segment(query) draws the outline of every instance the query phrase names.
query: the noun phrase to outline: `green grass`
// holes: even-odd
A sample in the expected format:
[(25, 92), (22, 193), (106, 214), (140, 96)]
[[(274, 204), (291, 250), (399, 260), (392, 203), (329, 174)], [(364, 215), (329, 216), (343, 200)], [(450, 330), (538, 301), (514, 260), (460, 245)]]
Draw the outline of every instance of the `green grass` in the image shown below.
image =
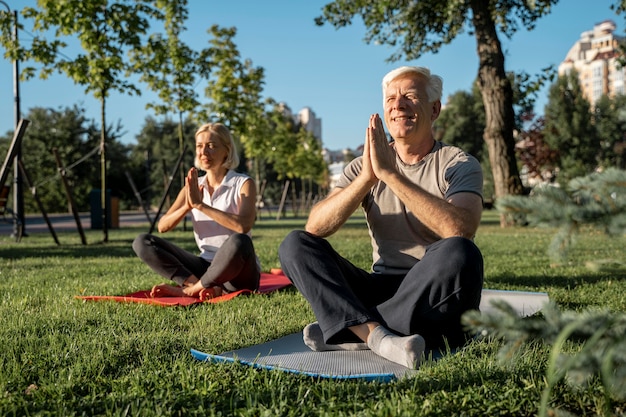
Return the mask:
[[(452, 416), (535, 415), (544, 386), (549, 347), (530, 343), (514, 361), (498, 361), (499, 342), (476, 341), (457, 353), (423, 365), (417, 377), (390, 383), (318, 380), (277, 371), (263, 371), (241, 366), (200, 363), (190, 356), (190, 348), (215, 353), (260, 343), (301, 330), (314, 316), (304, 299), (292, 288), (264, 296), (240, 297), (223, 304), (178, 308), (108, 302), (86, 302), (76, 299), (76, 295), (118, 295), (150, 287), (162, 281), (135, 257), (130, 245), (134, 236), (150, 227), (109, 231), (109, 243), (101, 243), (101, 231), (86, 231), (88, 245), (82, 245), (78, 233), (58, 233), (61, 246), (57, 246), (49, 234), (32, 234), (17, 243), (7, 235), (0, 238), (0, 416), (42, 415), (59, 416), (89, 415), (140, 416), (348, 416)], [(495, 212), (486, 212), (476, 240), (484, 255), (487, 288), (544, 291), (564, 309), (580, 310), (599, 307), (626, 312), (626, 271), (621, 267), (589, 269), (586, 265), (604, 259), (622, 260), (624, 239), (611, 239), (591, 229), (580, 235), (566, 266), (550, 267), (546, 251), (554, 230), (529, 228), (500, 229)], [(605, 398), (600, 384), (594, 381), (584, 389), (573, 390), (563, 383), (553, 390), (551, 407), (581, 415), (602, 414)], [(289, 230), (302, 227), (305, 220), (288, 218), (280, 221), (261, 219), (254, 228), (254, 243), (265, 270), (278, 266), (277, 247)], [(359, 265), (368, 269), (371, 257), (368, 236), (362, 217), (356, 216), (331, 241), (339, 251)], [(192, 233), (176, 230), (165, 235), (179, 245), (195, 251)], [(612, 402), (616, 414), (623, 413), (626, 403)]]

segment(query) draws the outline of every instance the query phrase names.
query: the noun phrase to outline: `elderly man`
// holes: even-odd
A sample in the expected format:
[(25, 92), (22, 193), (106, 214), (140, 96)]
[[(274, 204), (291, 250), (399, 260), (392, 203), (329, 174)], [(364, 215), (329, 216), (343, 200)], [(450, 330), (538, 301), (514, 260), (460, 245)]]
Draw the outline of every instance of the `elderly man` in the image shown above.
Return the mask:
[[(363, 155), (350, 163), (329, 195), (313, 207), (304, 230), (292, 231), (280, 245), (279, 256), (283, 270), (311, 305), (317, 321), (304, 327), (304, 341), (314, 351), (368, 349), (387, 359), (411, 368), (418, 368), (426, 348), (458, 347), (465, 342), (466, 337), (459, 320), (466, 310), (478, 309), (483, 283), (483, 262), (481, 253), (472, 240), (481, 220), (483, 176), (479, 162), (459, 148), (435, 141), (431, 127), (441, 110), (442, 79), (424, 67), (400, 67), (388, 73), (382, 80), (384, 117), (392, 142), (388, 141), (380, 115), (371, 115), (366, 131)], [(325, 238), (336, 232), (360, 205), (365, 213), (373, 250), (372, 271), (366, 271), (355, 266), (335, 251)]]

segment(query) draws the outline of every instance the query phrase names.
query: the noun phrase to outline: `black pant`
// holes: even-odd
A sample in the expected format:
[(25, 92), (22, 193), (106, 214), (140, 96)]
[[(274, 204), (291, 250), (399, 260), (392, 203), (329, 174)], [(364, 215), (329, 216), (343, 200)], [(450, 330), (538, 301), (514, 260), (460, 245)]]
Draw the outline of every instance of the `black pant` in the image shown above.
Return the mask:
[(258, 290), (260, 275), (260, 269), (251, 238), (247, 235), (238, 233), (231, 235), (217, 251), (213, 260), (210, 262), (181, 248), (162, 238), (147, 233), (138, 235), (132, 246), (138, 257), (160, 275), (175, 282), (180, 285), (191, 275), (199, 278), (205, 288), (219, 286), (230, 292), (242, 289)]
[(466, 310), (479, 309), (483, 280), (483, 260), (480, 251), (471, 240), (459, 237), (443, 239), (429, 246), (423, 258), (412, 267), (406, 275), (392, 275), (369, 273), (355, 266), (336, 252), (326, 240), (302, 231), (292, 231), (279, 246), (279, 256), (282, 269), (310, 304), (322, 330), (327, 343), (337, 343), (357, 340), (348, 327), (376, 320), (399, 335), (419, 334), (424, 337), (429, 348), (444, 348), (446, 340), (451, 347), (461, 346), (467, 339), (459, 319)]

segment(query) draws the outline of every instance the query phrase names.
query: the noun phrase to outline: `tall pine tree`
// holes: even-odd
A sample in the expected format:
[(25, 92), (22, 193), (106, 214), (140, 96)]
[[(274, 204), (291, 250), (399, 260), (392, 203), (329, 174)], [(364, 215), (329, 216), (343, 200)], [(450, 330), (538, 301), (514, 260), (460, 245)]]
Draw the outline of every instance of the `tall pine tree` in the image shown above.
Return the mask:
[(569, 75), (559, 77), (549, 90), (548, 103), (545, 108), (545, 120), (544, 139), (551, 148), (560, 150), (558, 163), (559, 171), (556, 181), (564, 186), (572, 178), (586, 175), (594, 171), (598, 164), (597, 158), (600, 150), (600, 142), (592, 121), (590, 103), (584, 98), (576, 71), (572, 71)]

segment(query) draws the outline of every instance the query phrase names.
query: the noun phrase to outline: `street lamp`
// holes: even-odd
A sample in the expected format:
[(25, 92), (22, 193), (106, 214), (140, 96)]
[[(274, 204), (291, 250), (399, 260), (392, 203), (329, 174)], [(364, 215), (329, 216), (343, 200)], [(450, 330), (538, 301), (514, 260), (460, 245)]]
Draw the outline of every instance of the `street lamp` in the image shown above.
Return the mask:
[[(25, 235), (24, 200), (22, 175), (19, 166), (22, 155), (20, 143), (17, 150), (16, 157), (14, 161), (14, 180), (15, 184), (14, 189), (13, 209), (15, 214), (14, 223), (14, 228), (13, 232), (16, 237)], [(16, 57), (13, 61), (13, 79), (14, 101), (15, 129), (17, 130), (21, 117), (20, 104), (19, 77), (19, 62)], [(13, 36), (16, 43), (18, 43), (18, 12), (13, 10), (14, 26)], [(6, 7), (8, 13), (12, 13), (9, 6), (5, 1), (0, 0), (0, 4)]]

